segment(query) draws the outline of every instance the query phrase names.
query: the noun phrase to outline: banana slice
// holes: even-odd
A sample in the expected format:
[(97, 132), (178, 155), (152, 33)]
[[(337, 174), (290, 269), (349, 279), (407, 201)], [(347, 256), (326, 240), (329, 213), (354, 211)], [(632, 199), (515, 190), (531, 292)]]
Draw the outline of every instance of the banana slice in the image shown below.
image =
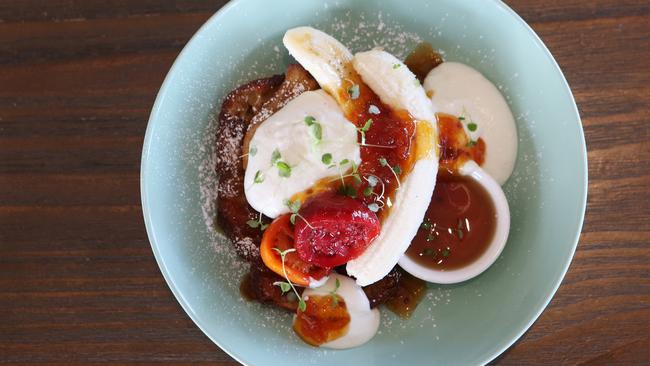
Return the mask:
[(436, 111), (412, 72), (395, 57), (383, 51), (376, 50), (360, 53), (353, 58), (349, 50), (334, 38), (318, 30), (308, 27), (299, 27), (287, 31), (283, 40), (285, 46), (296, 60), (313, 75), (319, 84), (337, 100), (341, 108), (345, 110), (344, 100), (340, 99), (342, 82), (353, 74), (358, 73), (362, 79), (380, 98), (382, 102), (396, 110), (405, 110), (417, 120), (416, 133), (416, 149), (412, 152), (417, 158), (412, 170), (401, 182), (401, 187), (396, 193), (391, 211), (382, 224), (380, 235), (361, 256), (347, 263), (347, 272), (356, 278), (356, 282), (362, 286), (371, 284), (381, 279), (395, 266), (415, 235), (427, 209), (435, 186), (438, 163)]
[(356, 277), (358, 284), (362, 286), (368, 285), (381, 279), (392, 269), (409, 246), (419, 227), (426, 212), (436, 183), (439, 155), (437, 147), (437, 127), (434, 107), (415, 76), (400, 60), (385, 51), (372, 50), (356, 54), (353, 61), (354, 69), (358, 72), (362, 79), (380, 98), (386, 104), (395, 110), (405, 110), (418, 121), (416, 128), (416, 151), (410, 152), (417, 154), (417, 160), (412, 170), (402, 182), (401, 188), (397, 190), (394, 204), (389, 214), (382, 224), (382, 230), (374, 242), (360, 257), (348, 262), (346, 269), (349, 275)]
[(321, 31), (310, 27), (299, 27), (288, 30), (283, 37), (283, 43), (289, 52), (305, 69), (309, 71), (323, 89), (338, 100), (338, 95), (337, 91), (341, 86), (341, 81), (348, 76), (349, 69), (349, 65), (353, 57), (350, 51), (336, 39)]

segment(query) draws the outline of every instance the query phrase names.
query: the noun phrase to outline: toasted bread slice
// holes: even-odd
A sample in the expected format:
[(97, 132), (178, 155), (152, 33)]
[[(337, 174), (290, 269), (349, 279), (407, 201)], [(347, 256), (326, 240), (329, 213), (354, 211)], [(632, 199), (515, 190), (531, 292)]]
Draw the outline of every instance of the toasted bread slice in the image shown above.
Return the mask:
[(219, 177), (217, 205), (217, 222), (234, 244), (237, 254), (250, 261), (257, 259), (259, 255), (258, 247), (261, 240), (262, 232), (259, 227), (255, 228), (248, 226), (246, 221), (258, 219), (259, 215), (246, 201), (243, 184), (244, 170), (242, 155), (245, 158), (248, 147), (244, 142), (250, 140), (256, 127), (271, 115), (280, 109), (288, 102), (305, 91), (317, 89), (318, 85), (305, 69), (298, 65), (290, 65), (285, 75), (278, 75), (252, 81), (237, 88), (227, 95), (223, 102), (219, 118), (216, 143), (217, 154), (216, 170)]
[(318, 89), (319, 85), (311, 75), (301, 66), (296, 64), (289, 65), (285, 74), (285, 79), (277, 90), (262, 106), (259, 111), (251, 120), (244, 141), (242, 150), (244, 170), (246, 168), (247, 160), (247, 154), (249, 150), (249, 144), (257, 128), (265, 120), (283, 107), (290, 101), (304, 92)]

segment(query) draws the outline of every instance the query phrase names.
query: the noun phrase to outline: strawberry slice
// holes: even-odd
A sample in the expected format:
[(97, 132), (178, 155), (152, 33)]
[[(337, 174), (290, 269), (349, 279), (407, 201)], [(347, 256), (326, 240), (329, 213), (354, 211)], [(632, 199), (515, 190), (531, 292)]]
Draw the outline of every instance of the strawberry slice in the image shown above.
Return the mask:
[(378, 217), (361, 202), (346, 196), (327, 193), (316, 196), (304, 204), (299, 213), (301, 217), (296, 220), (294, 232), (295, 248), (301, 260), (323, 267), (330, 268), (341, 265), (361, 255), (368, 246), (378, 235), (380, 231), (380, 223)]

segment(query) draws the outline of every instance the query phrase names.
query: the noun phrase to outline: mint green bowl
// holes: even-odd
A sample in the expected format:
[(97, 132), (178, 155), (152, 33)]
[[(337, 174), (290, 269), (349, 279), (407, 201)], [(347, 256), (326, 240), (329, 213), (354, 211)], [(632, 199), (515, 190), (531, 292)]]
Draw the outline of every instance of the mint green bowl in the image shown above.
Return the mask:
[[(142, 201), (147, 230), (156, 259), (169, 286), (186, 312), (208, 337), (237, 360), (247, 365), (390, 365), (398, 363), (406, 365), (467, 365), (487, 363), (514, 343), (539, 316), (559, 286), (574, 253), (583, 220), (587, 190), (586, 148), (578, 112), (569, 88), (557, 64), (536, 34), (511, 10), (499, 1), (474, 0), (412, 1), (282, 1), (244, 0), (229, 3), (202, 27), (183, 50), (170, 71), (160, 91), (150, 117), (142, 158), (141, 179)], [(280, 41), (285, 30), (301, 25), (312, 25), (333, 35), (356, 52), (378, 45), (403, 58), (418, 41), (425, 40), (444, 51), (447, 60), (466, 62), (481, 71), (503, 91), (516, 118), (520, 140), (516, 170), (504, 187), (512, 210), (512, 224), (509, 241), (500, 259), (486, 272), (472, 280), (455, 286), (432, 286), (412, 318), (404, 321), (383, 310), (380, 331), (372, 341), (356, 349), (336, 351), (313, 348), (299, 341), (290, 329), (291, 315), (242, 300), (237, 287), (247, 265), (236, 258), (229, 244), (212, 223), (215, 207), (214, 145), (215, 121), (223, 96), (244, 81), (282, 72), (291, 60)]]

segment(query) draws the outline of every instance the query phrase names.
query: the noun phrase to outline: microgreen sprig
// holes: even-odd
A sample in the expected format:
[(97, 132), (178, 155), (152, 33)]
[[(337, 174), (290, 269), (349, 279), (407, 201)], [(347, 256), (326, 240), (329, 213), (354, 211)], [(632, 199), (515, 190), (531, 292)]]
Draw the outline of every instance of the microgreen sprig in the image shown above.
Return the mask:
[(313, 116), (306, 116), (304, 121), (307, 126), (309, 130), (309, 134), (312, 139), (312, 147), (318, 146), (322, 141), (322, 127)]
[(334, 290), (330, 291), (329, 293), (332, 298), (332, 303), (333, 307), (337, 307), (339, 303), (338, 295), (337, 293), (339, 289), (341, 284), (338, 278), (336, 278), (335, 282), (335, 286)]
[(398, 184), (398, 189), (402, 188), (401, 187), (401, 183), (398, 175), (401, 174), (401, 168), (398, 166), (390, 166), (388, 163), (387, 159), (381, 156), (378, 160), (381, 166), (385, 167), (388, 166), (391, 171), (396, 179), (396, 180)]
[[(346, 185), (345, 178), (351, 177), (357, 186), (362, 183), (361, 177), (358, 171), (358, 165), (354, 161), (347, 159), (343, 159), (337, 164), (332, 164), (327, 167), (332, 168), (336, 167), (338, 169), (339, 177), (332, 180), (333, 181), (340, 179), (341, 183), (341, 187), (339, 191), (341, 194), (355, 198), (357, 194), (356, 190), (354, 187)], [(344, 170), (342, 169), (349, 164), (351, 170), (348, 174), (343, 174)]]
[[(353, 177), (355, 183), (359, 184), (362, 181), (358, 172), (358, 165), (354, 161), (347, 159), (342, 159), (338, 164), (334, 163), (329, 165), (328, 168), (338, 167), (339, 177), (331, 181), (339, 179), (341, 180), (342, 185), (346, 185), (344, 179), (348, 177)], [(342, 168), (346, 166), (346, 165), (350, 165), (351, 169), (350, 173), (344, 175)]]
[(432, 223), (428, 218), (425, 218), (421, 224), (419, 228), (428, 233), (426, 240), (428, 241), (432, 241), (438, 238), (440, 235), (439, 229), (445, 230), (449, 235), (456, 236), (459, 240), (463, 240), (466, 234), (470, 233), (469, 220), (466, 218), (458, 218), (457, 224), (455, 228), (441, 226), (436, 223)]
[(259, 170), (255, 173), (254, 180), (254, 184), (258, 184), (263, 182), (265, 177), (264, 178), (264, 173)]
[[(461, 123), (464, 124), (468, 131), (472, 132), (476, 132), (478, 129), (478, 125), (471, 117), (466, 109), (467, 108), (463, 108), (461, 114), (458, 118)], [(474, 147), (477, 143), (477, 141), (472, 139), (470, 135), (470, 139), (468, 143), (467, 142), (467, 147)]]
[(365, 122), (364, 126), (357, 128), (357, 130), (361, 135), (361, 146), (366, 145), (366, 137), (365, 133), (369, 130), (372, 125), (373, 122), (372, 117)]
[(260, 212), (257, 220), (253, 219), (247, 221), (247, 225), (252, 228), (257, 228), (259, 227), (261, 231), (263, 231), (270, 225), (268, 224), (263, 224), (262, 221), (262, 213)]
[[(392, 202), (389, 206), (384, 200), (387, 198), (384, 196), (385, 192), (385, 185), (383, 181), (374, 175), (370, 175), (363, 178), (368, 182), (368, 186), (364, 191), (364, 195), (367, 196), (374, 195), (375, 197), (374, 202), (369, 204), (368, 207), (371, 211), (376, 212), (385, 206), (392, 207)], [(374, 193), (374, 188), (381, 182), (381, 194)], [(388, 202), (390, 199), (388, 196)]]
[(291, 176), (292, 168), (289, 164), (281, 160), (282, 157), (280, 152), (277, 148), (272, 152), (271, 159), (271, 166), (275, 166), (278, 170), (278, 174), (280, 177), (287, 178)]
[(257, 147), (253, 146), (250, 146), (248, 153), (246, 153), (242, 155), (239, 156), (239, 158), (243, 158), (247, 156), (254, 157), (257, 153)]
[(271, 166), (274, 166), (281, 158), (281, 154), (280, 152), (277, 148), (273, 150), (271, 157)]
[(283, 275), (287, 281), (280, 281), (274, 282), (274, 286), (275, 285), (279, 286), (283, 294), (287, 292), (292, 289), (299, 300), (299, 309), (304, 312), (306, 308), (306, 303), (304, 299), (300, 296), (292, 282), (289, 278), (286, 271), (285, 264), (285, 256), (289, 253), (297, 251), (295, 248), (290, 248), (283, 251), (277, 248), (272, 249), (277, 252), (281, 257)]
[(290, 222), (294, 225), (295, 225), (296, 219), (297, 217), (303, 220), (307, 225), (309, 227), (314, 230), (314, 228), (303, 216), (299, 214), (299, 212), (301, 205), (301, 201), (299, 200), (292, 201), (290, 200), (285, 200), (285, 204), (289, 209), (292, 214), (291, 214), (290, 218)]

